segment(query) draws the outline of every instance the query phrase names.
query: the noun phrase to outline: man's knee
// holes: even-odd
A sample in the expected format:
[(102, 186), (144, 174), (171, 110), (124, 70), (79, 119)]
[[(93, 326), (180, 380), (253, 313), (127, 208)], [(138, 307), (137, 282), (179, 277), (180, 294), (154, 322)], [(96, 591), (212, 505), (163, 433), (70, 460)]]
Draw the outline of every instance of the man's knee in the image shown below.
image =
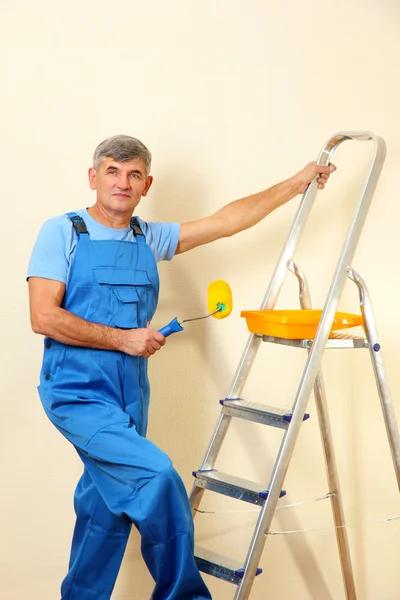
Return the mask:
[(139, 493), (139, 499), (142, 515), (145, 520), (156, 521), (161, 524), (165, 521), (169, 523), (175, 530), (179, 529), (182, 533), (186, 533), (192, 526), (192, 520), (188, 496), (185, 487), (181, 478), (172, 465), (169, 468), (161, 472), (144, 486)]

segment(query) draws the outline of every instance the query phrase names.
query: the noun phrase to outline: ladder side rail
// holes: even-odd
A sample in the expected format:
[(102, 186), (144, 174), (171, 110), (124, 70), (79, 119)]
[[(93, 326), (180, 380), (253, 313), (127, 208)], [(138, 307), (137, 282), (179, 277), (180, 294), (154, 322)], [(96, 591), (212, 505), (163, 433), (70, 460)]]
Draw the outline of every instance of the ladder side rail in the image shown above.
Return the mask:
[[(200, 468), (202, 470), (207, 470), (213, 468), (220, 449), (227, 433), (232, 417), (223, 413), (221, 410), (218, 420)], [(196, 512), (199, 506), (204, 493), (205, 489), (193, 485), (189, 499), (193, 518), (196, 516)]]
[(290, 425), (287, 431), (286, 442), (277, 460), (274, 473), (270, 484), (268, 497), (258, 519), (244, 566), (245, 573), (234, 600), (245, 600), (250, 592), (256, 573), (256, 557), (260, 558), (265, 542), (264, 534), (268, 533), (298, 435), (306, 409), (315, 381), (330, 332), (339, 301), (342, 294), (347, 275), (347, 267), (352, 261), (355, 251), (382, 168), (385, 156), (385, 143), (383, 139), (372, 133), (365, 132), (360, 134), (340, 134), (340, 138), (325, 157), (325, 162), (339, 144), (348, 139), (363, 141), (373, 140), (374, 144), (374, 153), (369, 172), (365, 182), (357, 208), (341, 253), (327, 297), (319, 325), (303, 374), (295, 399), (293, 415)]
[(380, 399), (387, 434), (390, 446), (397, 482), (400, 490), (400, 438), (398, 426), (393, 403), (385, 370), (376, 324), (369, 292), (364, 280), (354, 269), (348, 268), (348, 277), (355, 282), (359, 291), (360, 303), (364, 324), (366, 336), (369, 343), (370, 354)]
[[(356, 592), (348, 540), (347, 531), (345, 524), (344, 511), (341, 496), (337, 465), (334, 450), (333, 438), (328, 409), (326, 392), (323, 377), (321, 369), (317, 374), (314, 386), (314, 393), (317, 411), (321, 439), (324, 451), (326, 469), (329, 488), (334, 523), (343, 579), (346, 592), (346, 596), (348, 600), (356, 600)], [(299, 295), (300, 301), (300, 305), (302, 309), (312, 309), (312, 301), (307, 280), (301, 269), (294, 262), (289, 268), (296, 276), (298, 280), (300, 291)]]

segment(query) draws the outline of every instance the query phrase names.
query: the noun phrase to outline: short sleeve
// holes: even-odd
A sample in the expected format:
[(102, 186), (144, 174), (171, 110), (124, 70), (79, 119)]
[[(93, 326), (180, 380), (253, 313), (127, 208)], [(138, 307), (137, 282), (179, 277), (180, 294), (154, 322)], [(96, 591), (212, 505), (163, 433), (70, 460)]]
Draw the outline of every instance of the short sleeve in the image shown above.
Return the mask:
[(156, 262), (164, 260), (170, 261), (175, 254), (179, 240), (180, 230), (180, 223), (160, 222), (146, 222), (138, 218), (139, 224), (154, 255)]
[(73, 234), (72, 233), (72, 224), (66, 215), (51, 219), (45, 222), (39, 233), (32, 252), (28, 268), (27, 278), (32, 277), (40, 277), (60, 281), (67, 284)]

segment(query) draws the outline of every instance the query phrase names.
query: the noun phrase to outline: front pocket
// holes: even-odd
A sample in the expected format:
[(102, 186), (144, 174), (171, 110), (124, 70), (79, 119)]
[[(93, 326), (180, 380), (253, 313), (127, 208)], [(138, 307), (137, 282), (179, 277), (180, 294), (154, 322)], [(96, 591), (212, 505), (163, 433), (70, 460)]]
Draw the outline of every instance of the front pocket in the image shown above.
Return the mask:
[(101, 289), (101, 294), (106, 296), (111, 318), (109, 324), (115, 327), (130, 329), (140, 327), (146, 327), (147, 315), (147, 290), (150, 283), (146, 271), (135, 271), (130, 268), (102, 267), (98, 267), (94, 269), (94, 276)]
[(112, 303), (112, 320), (115, 326), (121, 328), (128, 328), (130, 329), (139, 327), (139, 296), (135, 288), (131, 286), (113, 285), (111, 288), (111, 292), (113, 296)]

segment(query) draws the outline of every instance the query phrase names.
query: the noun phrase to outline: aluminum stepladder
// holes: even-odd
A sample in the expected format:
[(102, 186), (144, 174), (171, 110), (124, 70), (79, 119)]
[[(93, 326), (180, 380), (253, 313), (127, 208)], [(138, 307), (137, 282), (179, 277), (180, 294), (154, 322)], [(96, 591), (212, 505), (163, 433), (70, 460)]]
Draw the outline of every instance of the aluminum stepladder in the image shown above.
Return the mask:
[[(356, 595), (338, 478), (325, 392), (320, 366), (324, 351), (329, 348), (369, 348), (398, 484), (400, 489), (400, 438), (380, 350), (380, 346), (369, 294), (363, 279), (350, 267), (365, 221), (385, 158), (385, 144), (383, 139), (370, 132), (339, 132), (328, 140), (318, 156), (317, 163), (324, 166), (329, 164), (333, 153), (340, 144), (348, 140), (372, 142), (374, 147), (373, 157), (333, 278), (315, 337), (311, 340), (289, 340), (254, 334), (250, 335), (226, 398), (221, 400), (222, 410), (200, 469), (194, 473), (195, 479), (190, 499), (193, 517), (199, 507), (205, 489), (262, 506), (247, 554), (242, 563), (195, 546), (196, 560), (200, 570), (236, 585), (234, 600), (248, 600), (256, 575), (262, 572), (258, 567), (296, 441), (303, 421), (307, 416), (305, 412), (310, 395), (314, 392), (325, 457), (331, 503), (346, 596), (347, 600), (356, 600)], [(246, 401), (241, 396), (261, 341), (290, 345), (308, 349), (308, 359), (291, 410), (279, 409)], [(214, 468), (220, 450), (231, 421), (235, 417), (281, 428), (284, 432), (269, 484), (253, 482), (220, 472)], [(313, 181), (303, 196), (293, 224), (260, 308), (273, 310), (288, 271), (294, 272), (299, 282), (301, 308), (311, 308), (311, 301), (307, 283), (301, 270), (293, 261), (295, 250), (304, 228), (318, 191), (317, 182)], [(355, 282), (358, 288), (366, 338), (339, 334), (329, 338), (334, 317), (348, 277)]]

